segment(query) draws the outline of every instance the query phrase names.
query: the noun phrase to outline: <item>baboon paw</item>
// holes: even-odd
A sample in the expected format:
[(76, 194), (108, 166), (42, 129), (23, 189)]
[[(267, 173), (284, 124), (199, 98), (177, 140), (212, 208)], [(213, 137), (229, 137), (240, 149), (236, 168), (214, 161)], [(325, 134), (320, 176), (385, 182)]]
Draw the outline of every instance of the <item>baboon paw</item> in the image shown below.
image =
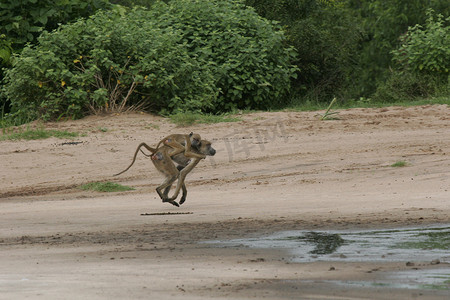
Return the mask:
[(179, 207), (180, 205), (175, 201), (170, 201), (168, 202), (175, 206)]

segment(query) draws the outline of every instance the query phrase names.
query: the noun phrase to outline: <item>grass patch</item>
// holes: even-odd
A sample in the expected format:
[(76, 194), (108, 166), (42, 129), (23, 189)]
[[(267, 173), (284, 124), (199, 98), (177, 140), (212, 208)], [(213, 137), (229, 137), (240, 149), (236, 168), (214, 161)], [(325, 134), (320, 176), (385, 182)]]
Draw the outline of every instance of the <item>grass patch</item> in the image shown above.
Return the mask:
[(160, 128), (161, 127), (157, 124), (154, 124), (150, 123), (148, 124), (143, 128), (148, 129), (154, 129), (159, 130)]
[(74, 138), (79, 136), (79, 134), (75, 132), (62, 131), (56, 130), (48, 130), (44, 128), (39, 128), (33, 129), (29, 128), (24, 129), (20, 128), (17, 132), (10, 128), (3, 128), (3, 135), (0, 136), (0, 141), (5, 140), (33, 140), (44, 139), (52, 137), (61, 138), (61, 139)]
[(103, 132), (107, 132), (110, 130), (108, 128), (104, 127), (98, 127), (98, 129), (97, 127), (98, 131)]
[(408, 165), (409, 164), (405, 161), (399, 161), (395, 162), (395, 163), (390, 166), (392, 167), (404, 167)]
[(134, 188), (127, 186), (121, 185), (116, 183), (108, 182), (93, 182), (91, 183), (85, 184), (80, 187), (83, 190), (89, 190), (101, 192), (118, 192), (134, 190)]
[(227, 122), (237, 122), (242, 120), (236, 117), (232, 117), (227, 115), (213, 115), (209, 114), (191, 113), (180, 113), (168, 116), (171, 121), (179, 126), (186, 126), (196, 124), (209, 124)]
[[(364, 108), (376, 108), (396, 106), (410, 107), (411, 106), (434, 105), (441, 104), (450, 105), (450, 96), (439, 96), (435, 97), (423, 99), (409, 100), (393, 102), (388, 102), (376, 101), (370, 98), (364, 98), (344, 100), (338, 100), (333, 106), (334, 109)], [(292, 105), (285, 110), (290, 111), (310, 111), (323, 110), (328, 108), (327, 103), (323, 102), (314, 101), (308, 100), (300, 100), (293, 101)]]

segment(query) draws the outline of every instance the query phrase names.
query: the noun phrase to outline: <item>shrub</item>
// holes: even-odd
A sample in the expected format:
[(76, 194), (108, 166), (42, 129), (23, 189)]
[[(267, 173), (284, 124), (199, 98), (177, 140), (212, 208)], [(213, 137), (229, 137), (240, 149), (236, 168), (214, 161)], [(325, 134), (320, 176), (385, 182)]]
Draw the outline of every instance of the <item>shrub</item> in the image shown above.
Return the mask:
[[(433, 10), (428, 10), (427, 13), (428, 18), (424, 27), (418, 24), (408, 28), (408, 32), (402, 37), (403, 41), (399, 49), (392, 51), (394, 61), (399, 65), (400, 69), (410, 71), (417, 73), (422, 73), (447, 76), (450, 71), (450, 26), (445, 26), (443, 16), (438, 13), (436, 21), (433, 16)], [(450, 17), (446, 17), (445, 21), (450, 24)]]
[(435, 91), (434, 79), (429, 76), (424, 77), (410, 72), (403, 72), (393, 71), (384, 83), (380, 84), (372, 97), (374, 101), (384, 103), (392, 103), (408, 101), (431, 96)]
[(203, 105), (208, 105), (214, 92), (211, 88), (213, 82), (212, 77), (204, 65), (197, 61), (190, 59), (186, 47), (182, 47), (181, 35), (175, 30), (162, 30), (145, 21), (148, 17), (148, 11), (135, 10), (123, 16), (115, 12), (100, 12), (86, 20), (80, 20), (73, 24), (62, 26), (58, 31), (43, 34), (39, 39), (39, 45), (26, 47), (11, 70), (7, 72), (5, 93), (11, 99), (13, 112), (31, 114), (33, 118), (55, 119), (63, 116), (79, 118), (88, 110), (98, 112), (123, 109), (127, 107), (144, 103), (154, 110), (182, 108), (194, 109)]
[(348, 4), (353, 11), (359, 16), (365, 32), (365, 36), (359, 47), (358, 54), (354, 58), (360, 67), (353, 75), (355, 89), (360, 96), (369, 97), (374, 93), (378, 85), (383, 83), (390, 75), (389, 70), (392, 65), (392, 50), (396, 49), (398, 45), (398, 37), (407, 31), (408, 27), (417, 24), (424, 24), (426, 18), (425, 13), (429, 7), (447, 16), (450, 11), (447, 0), (371, 0), (367, 1), (355, 0), (348, 0)]
[(0, 66), (3, 65), (9, 65), (11, 61), (10, 61), (13, 50), (12, 47), (12, 42), (9, 40), (7, 38), (5, 34), (0, 34)]
[(156, 3), (150, 12), (140, 7), (126, 12), (122, 8), (107, 12), (99, 12), (87, 19), (80, 20), (70, 25), (64, 25), (54, 32), (41, 34), (37, 46), (27, 46), (7, 73), (4, 91), (12, 103), (12, 112), (19, 116), (24, 114), (32, 118), (54, 119), (61, 117), (81, 117), (85, 112), (120, 111), (132, 106), (141, 106), (157, 112), (205, 111), (216, 112), (238, 108), (264, 108), (274, 106), (289, 89), (289, 82), (295, 70), (290, 64), (294, 50), (282, 47), (283, 35), (278, 27), (259, 17), (251, 9), (247, 9), (238, 1), (173, 0), (167, 5), (161, 2)]
[[(94, 13), (96, 10), (110, 7), (111, 5), (108, 0), (19, 0), (2, 0), (0, 3), (0, 82), (4, 76), (4, 72), (3, 68), (11, 68), (11, 60), (10, 58), (12, 53), (20, 53), (26, 43), (35, 43), (38, 36), (45, 30), (51, 31), (56, 28), (62, 23), (64, 24), (81, 17), (86, 17)], [(10, 109), (10, 103), (5, 99), (0, 90), (0, 109), (8, 113)]]
[(338, 0), (286, 0), (282, 1), (264, 0), (246, 0), (247, 4), (252, 6), (264, 17), (281, 22), (286, 31), (287, 42), (297, 50), (297, 56), (294, 62), (299, 68), (299, 76), (292, 84), (297, 97), (307, 98), (314, 101), (327, 102), (350, 85), (352, 75), (356, 67), (355, 60), (358, 44), (362, 36), (359, 22), (344, 5), (344, 1)]
[[(393, 60), (398, 68), (390, 74), (385, 83), (380, 84), (373, 98), (382, 102), (400, 102), (402, 101), (448, 94), (449, 92), (450, 56), (450, 27), (444, 25), (444, 21), (442, 16), (438, 15), (435, 21), (432, 9), (427, 12), (428, 18), (424, 27), (418, 24), (409, 28), (408, 32), (402, 37), (402, 43), (397, 50), (392, 51), (393, 56)], [(450, 16), (446, 21), (450, 21)]]
[(180, 30), (189, 52), (196, 60), (200, 60), (210, 64), (209, 68), (214, 75), (215, 85), (220, 94), (213, 101), (213, 106), (208, 111), (219, 112), (245, 108), (263, 109), (280, 105), (285, 101), (284, 97), (289, 89), (291, 77), (295, 76), (295, 67), (291, 65), (291, 61), (294, 57), (294, 50), (283, 46), (284, 36), (279, 26), (258, 16), (252, 8), (246, 6), (240, 1), (233, 1), (171, 0), (168, 8), (160, 6), (154, 7), (153, 12), (160, 28), (175, 28)]
[(294, 56), (294, 48), (285, 48), (283, 44), (284, 36), (279, 26), (258, 16), (252, 8), (247, 7), (239, 1), (227, 1), (175, 0), (170, 2), (169, 9), (153, 10), (160, 21), (159, 26), (166, 27), (174, 27), (181, 30), (182, 34), (190, 53), (196, 58), (211, 63), (210, 68), (214, 75), (217, 89), (220, 93), (213, 103), (212, 112), (219, 112), (245, 108), (262, 109), (282, 105), (285, 96), (290, 86), (290, 78), (294, 76), (296, 68), (290, 63)]
[(94, 13), (97, 10), (111, 6), (107, 0), (23, 0), (19, 1), (15, 0), (2, 0), (0, 4), (0, 34), (5, 34), (14, 44), (20, 48), (27, 42), (34, 42), (35, 40), (43, 30), (52, 30), (58, 27), (58, 23), (66, 23), (80, 17), (86, 17)]

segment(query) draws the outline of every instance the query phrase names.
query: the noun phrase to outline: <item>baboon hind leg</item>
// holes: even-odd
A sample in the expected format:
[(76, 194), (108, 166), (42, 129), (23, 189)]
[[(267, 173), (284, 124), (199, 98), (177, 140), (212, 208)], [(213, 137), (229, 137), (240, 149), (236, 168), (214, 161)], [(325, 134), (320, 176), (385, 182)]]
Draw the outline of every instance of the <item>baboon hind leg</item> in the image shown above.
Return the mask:
[[(200, 160), (201, 159), (194, 159), (191, 163), (180, 171), (178, 176), (178, 180), (177, 184), (176, 189), (173, 196), (168, 199), (169, 200), (171, 201), (176, 199), (178, 197), (180, 190), (183, 186), (185, 181), (185, 179), (188, 173), (192, 171), (193, 168), (197, 165)], [(184, 186), (183, 191), (184, 193), (185, 188)]]
[[(168, 199), (168, 197), (165, 193), (167, 189), (167, 194), (170, 189), (171, 186), (178, 176), (178, 174), (175, 175), (171, 176), (166, 178), (166, 179), (161, 185), (156, 188), (156, 190), (158, 194), (162, 200), (162, 202), (167, 202), (175, 206), (179, 207), (179, 204), (173, 199)], [(161, 191), (164, 189), (164, 192)]]
[[(179, 202), (179, 205), (183, 204), (185, 202), (187, 195), (187, 190), (185, 184), (183, 184), (182, 187), (182, 196)], [(173, 185), (169, 185), (169, 186), (165, 188), (163, 194), (166, 199), (168, 198), (168, 195), (172, 186)]]

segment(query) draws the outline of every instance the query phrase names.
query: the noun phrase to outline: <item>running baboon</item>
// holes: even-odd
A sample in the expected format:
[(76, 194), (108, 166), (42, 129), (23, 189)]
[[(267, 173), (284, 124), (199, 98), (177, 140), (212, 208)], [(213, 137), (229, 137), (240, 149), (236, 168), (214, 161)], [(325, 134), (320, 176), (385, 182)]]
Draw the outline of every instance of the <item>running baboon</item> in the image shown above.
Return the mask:
[[(169, 154), (170, 149), (163, 145), (152, 157), (152, 161), (155, 166), (166, 178), (162, 184), (155, 189), (163, 202), (168, 202), (176, 206), (185, 202), (187, 195), (187, 190), (185, 184), (185, 178), (200, 161), (203, 158), (196, 158), (190, 159), (185, 156), (184, 153), (179, 153), (171, 158)], [(195, 153), (211, 156), (215, 156), (216, 150), (211, 146), (211, 142), (205, 140), (201, 140), (198, 145), (191, 148)], [(177, 187), (173, 196), (169, 198), (168, 194), (175, 179), (178, 179)], [(179, 193), (180, 189), (182, 189), (182, 195), (179, 204), (175, 201)], [(177, 166), (173, 163), (176, 162)]]
[[(126, 169), (119, 173), (114, 175), (115, 176), (119, 175), (127, 171), (134, 163), (138, 152), (144, 147), (152, 153), (152, 155), (148, 155), (143, 152), (146, 156), (151, 156), (152, 161), (155, 166), (166, 178), (162, 184), (155, 189), (163, 202), (168, 202), (176, 206), (180, 205), (175, 201), (181, 188), (183, 192), (179, 203), (182, 204), (186, 201), (187, 191), (184, 181), (187, 175), (199, 162), (203, 157), (215, 155), (216, 151), (211, 147), (211, 142), (204, 140), (200, 140), (198, 143), (192, 144), (191, 151), (201, 157), (195, 157), (192, 160), (183, 153), (179, 153), (171, 157), (172, 152), (170, 145), (164, 145), (157, 149), (151, 147), (144, 143), (139, 144), (135, 152), (132, 163)], [(178, 183), (174, 195), (170, 198), (167, 196), (173, 183), (178, 177)], [(178, 165), (176, 167), (174, 162)]]

